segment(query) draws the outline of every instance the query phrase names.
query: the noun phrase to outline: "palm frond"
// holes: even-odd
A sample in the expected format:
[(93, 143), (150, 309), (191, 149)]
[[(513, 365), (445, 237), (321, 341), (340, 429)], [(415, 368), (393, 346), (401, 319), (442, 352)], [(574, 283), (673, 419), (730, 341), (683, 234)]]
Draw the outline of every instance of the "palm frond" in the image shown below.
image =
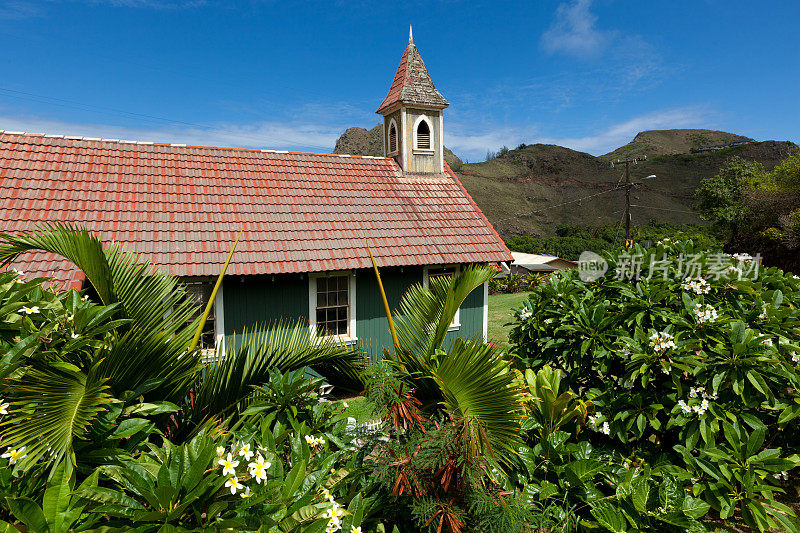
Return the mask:
[(450, 349), (441, 356), (432, 377), (439, 387), (443, 396), (443, 407), (455, 420), (464, 420), (465, 437), (470, 450), (477, 456), (495, 455), (505, 463), (515, 452), (520, 439), (519, 417), (520, 413), (520, 389), (510, 368), (510, 364), (497, 347), (477, 341), (457, 338)]
[(492, 268), (472, 265), (465, 268), (460, 274), (454, 276), (430, 278), (427, 290), (420, 284), (411, 287), (406, 293), (400, 303), (398, 316), (396, 320), (400, 344), (404, 347), (404, 351), (428, 359), (443, 345), (450, 326), (459, 308), (470, 293), (497, 274)]
[(3, 445), (11, 449), (25, 448), (26, 456), (19, 462), (23, 466), (37, 463), (41, 458), (50, 463), (57, 464), (64, 458), (69, 466), (75, 464), (73, 439), (84, 437), (90, 425), (96, 417), (113, 399), (108, 393), (108, 387), (95, 366), (84, 372), (70, 364), (54, 363), (42, 368), (27, 367), (22, 375), (9, 381), (4, 387), (4, 394), (13, 408), (0, 424), (0, 431), (3, 435)]
[(6, 266), (22, 253), (41, 250), (59, 255), (70, 260), (83, 272), (96, 291), (103, 304), (108, 305), (116, 301), (111, 276), (111, 270), (99, 238), (82, 228), (73, 228), (59, 223), (42, 226), (36, 230), (17, 236), (1, 233), (0, 240), (4, 242), (0, 247), (0, 266)]
[(332, 340), (312, 337), (307, 323), (298, 320), (293, 322), (280, 321), (265, 327), (256, 327), (234, 336), (228, 340), (225, 353), (218, 352), (215, 359), (208, 367), (195, 396), (192, 417), (196, 422), (208, 416), (230, 414), (253, 395), (254, 387), (262, 385), (269, 380), (271, 369), (285, 372), (308, 366), (336, 380), (338, 374), (358, 380), (365, 361), (363, 351), (355, 346), (345, 346), (337, 344)]
[(158, 270), (136, 254), (122, 250), (117, 244), (104, 250), (100, 239), (84, 229), (77, 229), (61, 224), (44, 225), (32, 232), (20, 236), (0, 235), (0, 262), (7, 264), (26, 251), (43, 250), (63, 256), (81, 269), (104, 304), (119, 304), (119, 318), (131, 320), (116, 331), (120, 337), (100, 364), (98, 371), (108, 379), (108, 386), (115, 392), (138, 389), (146, 384), (168, 400), (182, 398), (202, 367), (197, 351), (186, 352), (198, 322), (187, 325), (198, 309), (187, 298), (177, 278)]

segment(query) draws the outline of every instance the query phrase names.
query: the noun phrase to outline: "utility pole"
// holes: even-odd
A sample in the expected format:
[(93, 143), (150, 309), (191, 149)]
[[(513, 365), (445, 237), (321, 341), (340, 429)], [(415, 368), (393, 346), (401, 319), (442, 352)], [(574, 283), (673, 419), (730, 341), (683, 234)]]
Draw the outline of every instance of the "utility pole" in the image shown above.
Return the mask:
[(632, 187), (636, 185), (630, 181), (630, 165), (646, 159), (646, 155), (640, 158), (632, 158), (621, 160), (611, 161), (612, 169), (615, 164), (625, 164), (625, 182), (624, 186), (625, 190), (625, 248), (628, 249), (633, 245), (630, 237), (631, 214), (630, 209), (631, 205), (630, 200), (630, 194)]

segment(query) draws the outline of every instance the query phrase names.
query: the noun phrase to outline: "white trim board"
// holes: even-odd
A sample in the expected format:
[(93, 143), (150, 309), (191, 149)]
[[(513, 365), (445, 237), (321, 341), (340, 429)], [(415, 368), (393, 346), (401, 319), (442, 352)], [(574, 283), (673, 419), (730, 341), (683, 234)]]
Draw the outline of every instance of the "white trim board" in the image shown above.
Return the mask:
[(225, 337), (224, 314), (224, 292), (223, 290), (224, 282), (220, 284), (220, 285), (214, 301), (215, 325), (216, 350), (224, 356), (225, 350)]

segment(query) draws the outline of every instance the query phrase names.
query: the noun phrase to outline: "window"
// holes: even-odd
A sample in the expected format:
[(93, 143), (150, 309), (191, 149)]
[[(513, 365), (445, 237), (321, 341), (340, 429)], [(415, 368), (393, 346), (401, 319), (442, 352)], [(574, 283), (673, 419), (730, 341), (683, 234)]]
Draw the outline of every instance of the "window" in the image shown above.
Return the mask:
[[(452, 265), (450, 266), (436, 266), (426, 267), (423, 272), (423, 285), (425, 288), (429, 288), (429, 280), (434, 278), (456, 276), (460, 271), (460, 267), (456, 265)], [(455, 314), (449, 329), (451, 332), (460, 328), (460, 309), (458, 309)]]
[(416, 148), (422, 150), (431, 150), (431, 136), (430, 127), (427, 122), (428, 121), (423, 120), (418, 123), (416, 134), (417, 141)]
[[(198, 345), (206, 359), (214, 354), (217, 346), (224, 350), (224, 319), (223, 290), (222, 285), (218, 292), (201, 334)], [(203, 313), (213, 291), (217, 279), (205, 278), (183, 278), (182, 283), (183, 287), (187, 294), (187, 299), (198, 307), (197, 312), (189, 319), (189, 324)]]
[(389, 153), (394, 153), (398, 151), (398, 139), (396, 123), (392, 120), (389, 127), (389, 137), (388, 135), (389, 142)]
[(346, 342), (355, 341), (355, 276), (348, 273), (336, 273), (332, 274), (312, 274), (309, 278), (309, 296), (310, 300), (309, 311), (309, 322), (314, 336), (321, 337), (335, 337)]

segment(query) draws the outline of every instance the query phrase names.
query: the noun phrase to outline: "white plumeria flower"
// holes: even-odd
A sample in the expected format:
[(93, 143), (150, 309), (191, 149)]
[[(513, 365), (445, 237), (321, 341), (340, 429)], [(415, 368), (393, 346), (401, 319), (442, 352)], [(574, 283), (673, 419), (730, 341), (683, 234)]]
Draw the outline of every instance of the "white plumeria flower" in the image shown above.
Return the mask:
[(245, 492), (243, 492), (240, 496), (243, 498), (248, 498), (252, 496), (250, 487), (249, 486), (245, 488)]
[(37, 306), (33, 306), (31, 307), (25, 307), (21, 308), (21, 312), (27, 314), (25, 315), (39, 314), (41, 309)]
[(225, 452), (225, 447), (221, 446), (216, 447), (216, 451), (218, 458), (222, 458)]
[(684, 414), (688, 414), (692, 412), (692, 408), (688, 406), (684, 400), (678, 400), (678, 405), (681, 409)]
[(340, 519), (336, 518), (331, 518), (329, 521), (327, 526), (325, 530), (326, 533), (334, 533), (338, 531), (341, 527)]
[(24, 271), (13, 268), (12, 271), (19, 277), (24, 277), (25, 275)]
[(72, 314), (67, 314), (66, 316), (66, 320), (69, 321), (73, 321), (74, 319), (74, 315)]
[(25, 451), (26, 447), (24, 446), (18, 449), (10, 449), (6, 452), (1, 455), (0, 454), (0, 458), (9, 458), (9, 464), (14, 464), (26, 457)]
[(322, 488), (321, 493), (324, 499), (328, 500), (329, 502), (334, 503), (334, 499), (332, 495), (328, 489)]
[(239, 461), (234, 461), (231, 453), (228, 453), (226, 459), (220, 459), (218, 462), (219, 465), (223, 466), (223, 470), (222, 475), (228, 475), (235, 476), (235, 467), (239, 466)]
[(799, 356), (796, 352), (792, 352), (791, 354), (791, 358), (794, 363), (796, 363), (800, 362), (800, 354)]
[(697, 294), (706, 294), (710, 292), (711, 287), (707, 280), (699, 278), (695, 280), (687, 279), (681, 286), (683, 290), (689, 291), (693, 292)]
[(522, 320), (526, 320), (532, 316), (532, 312), (526, 307), (524, 307), (521, 311), (520, 317)]
[(75, 339), (79, 338), (79, 334), (72, 332), (70, 336), (72, 338), (70, 339)]
[(703, 323), (713, 322), (717, 320), (718, 316), (718, 312), (712, 305), (708, 304), (696, 304), (695, 309), (695, 313), (697, 317), (698, 322)]
[(343, 407), (344, 407), (346, 410), (349, 406), (347, 402), (342, 402)]
[(605, 434), (605, 435), (609, 435), (610, 433), (610, 426), (608, 422), (604, 422), (602, 427), (601, 432)]
[(237, 477), (231, 476), (226, 481), (224, 486), (229, 487), (233, 496), (237, 491), (245, 487), (239, 482)]
[(8, 408), (10, 404), (5, 402), (4, 399), (0, 398), (0, 415), (4, 415), (8, 414)]
[(766, 338), (762, 340), (761, 339), (760, 344), (768, 347), (772, 347), (773, 345), (773, 340), (769, 338)]
[(267, 479), (266, 470), (270, 467), (272, 463), (265, 461), (263, 457), (259, 454), (256, 458), (256, 461), (248, 464), (250, 474), (259, 484)]
[(362, 533), (362, 529), (361, 527), (351, 526), (351, 530), (350, 533)]
[(245, 460), (248, 461), (253, 457), (254, 453), (251, 449), (249, 444), (250, 443), (242, 445), (242, 446), (238, 453), (239, 456), (244, 457)]
[(674, 341), (674, 337), (670, 333), (666, 332), (655, 332), (650, 337), (650, 346), (653, 347), (656, 352), (663, 352), (667, 350), (676, 348), (676, 345)]

